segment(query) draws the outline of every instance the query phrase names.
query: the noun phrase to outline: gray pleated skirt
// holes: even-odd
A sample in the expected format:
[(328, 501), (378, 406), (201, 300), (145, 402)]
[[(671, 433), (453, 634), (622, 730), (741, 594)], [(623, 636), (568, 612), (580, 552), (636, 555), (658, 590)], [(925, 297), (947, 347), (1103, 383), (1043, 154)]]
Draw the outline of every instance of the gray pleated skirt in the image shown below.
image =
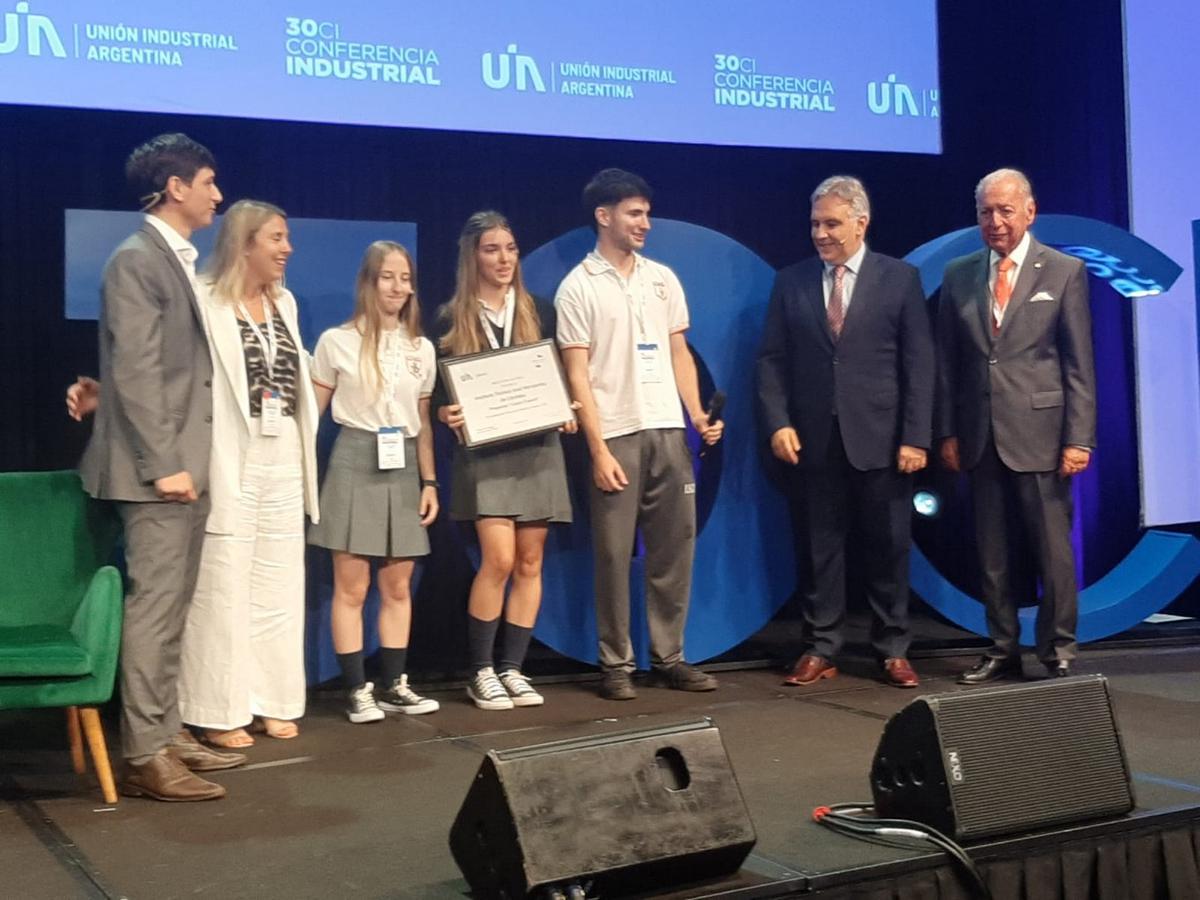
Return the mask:
[(460, 521), (471, 521), (481, 517), (506, 517), (522, 522), (548, 521), (553, 522), (572, 522), (572, 511), (564, 460), (558, 433), (554, 431), (497, 446), (471, 449), (456, 445), (453, 458), (450, 509), (450, 518)]
[(426, 530), (420, 523), (419, 506), (421, 490), (415, 437), (405, 439), (405, 469), (382, 470), (378, 469), (377, 440), (375, 432), (343, 427), (334, 444), (320, 492), (320, 522), (309, 529), (307, 542), (316, 546), (372, 557), (401, 558), (428, 555), (430, 547)]

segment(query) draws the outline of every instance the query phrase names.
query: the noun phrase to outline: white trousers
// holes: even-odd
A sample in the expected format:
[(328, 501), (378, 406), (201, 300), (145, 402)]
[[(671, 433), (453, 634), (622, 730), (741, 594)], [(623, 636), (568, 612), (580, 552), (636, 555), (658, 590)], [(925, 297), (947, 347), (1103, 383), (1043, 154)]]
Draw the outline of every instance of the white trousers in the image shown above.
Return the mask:
[[(241, 477), (240, 517), (234, 534), (205, 533), (197, 585), (183, 634), (179, 700), (182, 721), (198, 727), (226, 730), (244, 726), (255, 716), (289, 720), (303, 716), (306, 694), (303, 652), (305, 585), (305, 550), (302, 447), (293, 417), (283, 417), (282, 433), (276, 437), (251, 436)], [(257, 432), (259, 419), (251, 421)]]

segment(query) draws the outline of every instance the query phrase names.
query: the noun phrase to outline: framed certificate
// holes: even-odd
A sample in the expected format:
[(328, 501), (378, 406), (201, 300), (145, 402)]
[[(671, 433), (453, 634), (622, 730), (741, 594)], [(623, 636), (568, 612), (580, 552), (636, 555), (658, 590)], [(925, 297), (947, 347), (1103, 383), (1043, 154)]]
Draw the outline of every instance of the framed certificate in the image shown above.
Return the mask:
[(555, 429), (575, 418), (561, 365), (552, 340), (546, 339), (538, 342), (439, 360), (440, 372), (453, 403), (461, 406), (464, 419), (463, 433), (466, 446), (471, 448), (494, 444)]

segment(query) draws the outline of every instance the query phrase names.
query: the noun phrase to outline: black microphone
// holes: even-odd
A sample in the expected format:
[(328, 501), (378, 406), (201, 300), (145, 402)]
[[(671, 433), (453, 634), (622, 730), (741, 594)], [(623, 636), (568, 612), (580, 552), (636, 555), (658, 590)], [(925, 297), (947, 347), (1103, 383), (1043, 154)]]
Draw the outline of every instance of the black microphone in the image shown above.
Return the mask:
[[(707, 417), (710, 425), (720, 421), (726, 402), (727, 396), (725, 392), (721, 390), (716, 390), (712, 395), (707, 413)], [(699, 456), (703, 459), (710, 445), (704, 444), (700, 450)]]
[(709, 407), (707, 414), (709, 423), (713, 424), (721, 419), (728, 395), (723, 390), (716, 390), (711, 397)]

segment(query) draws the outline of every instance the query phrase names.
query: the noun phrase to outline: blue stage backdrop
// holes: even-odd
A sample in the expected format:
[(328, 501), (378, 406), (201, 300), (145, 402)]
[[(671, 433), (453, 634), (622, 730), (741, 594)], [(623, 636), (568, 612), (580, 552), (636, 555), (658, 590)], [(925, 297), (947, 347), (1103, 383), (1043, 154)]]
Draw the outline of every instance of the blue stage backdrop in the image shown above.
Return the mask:
[[(378, 4), (216, 0), (197, 5), (147, 3), (143, 0), (40, 0), (19, 4), (0, 18), (0, 102), (325, 122), (735, 145), (838, 148), (935, 153), (941, 149), (935, 0), (844, 0), (835, 9), (783, 0), (736, 4), (704, 0), (664, 0), (640, 6), (616, 40), (600, 11), (554, 0), (530, 0), (490, 10), (441, 0), (407, 0), (401, 10)], [(855, 22), (854, 53), (846, 53), (842, 41), (807, 41), (804, 54), (796, 54), (796, 36), (834, 32), (844, 20)]]

